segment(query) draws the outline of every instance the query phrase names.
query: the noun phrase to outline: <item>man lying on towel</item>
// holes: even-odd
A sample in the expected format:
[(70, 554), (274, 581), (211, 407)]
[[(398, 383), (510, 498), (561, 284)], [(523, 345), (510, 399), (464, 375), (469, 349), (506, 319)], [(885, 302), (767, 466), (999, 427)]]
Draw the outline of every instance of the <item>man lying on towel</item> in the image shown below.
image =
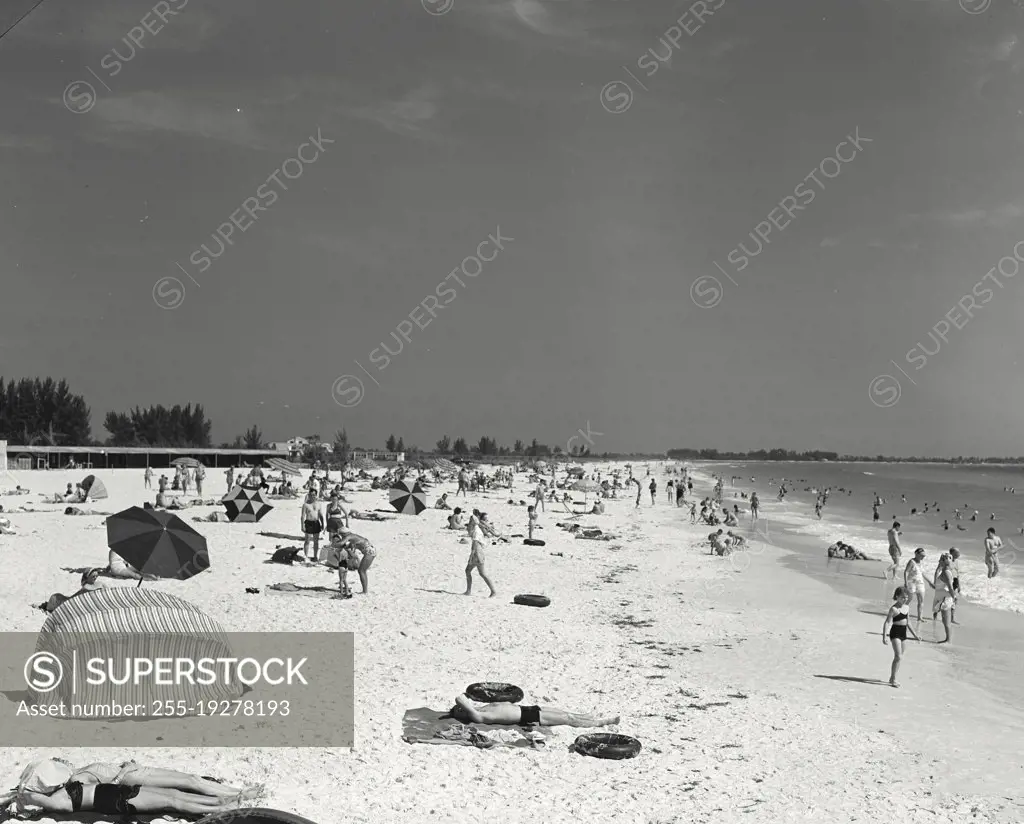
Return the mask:
[(476, 705), (464, 694), (455, 698), (456, 705), (449, 711), (449, 716), (466, 723), (520, 726), (536, 725), (545, 726), (566, 726), (590, 728), (614, 725), (619, 723), (620, 717), (599, 718), (585, 714), (569, 712), (556, 708), (503, 703)]

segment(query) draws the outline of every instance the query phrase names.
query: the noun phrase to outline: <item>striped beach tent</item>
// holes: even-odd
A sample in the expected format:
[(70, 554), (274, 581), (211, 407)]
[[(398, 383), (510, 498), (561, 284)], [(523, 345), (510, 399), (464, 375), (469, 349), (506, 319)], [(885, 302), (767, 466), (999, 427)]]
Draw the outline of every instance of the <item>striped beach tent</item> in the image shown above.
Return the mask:
[(301, 476), (302, 472), (298, 466), (284, 459), (278, 458), (270, 458), (265, 461), (268, 467), (282, 472), (287, 475)]
[[(41, 694), (29, 685), (29, 704), (79, 703), (84, 706), (101, 704), (141, 704), (148, 708), (158, 701), (183, 701), (191, 708), (207, 701), (234, 700), (243, 693), (243, 685), (232, 676), (227, 684), (220, 679), (214, 684), (157, 684), (143, 678), (137, 685), (132, 678), (123, 684), (89, 684), (84, 676), (85, 663), (94, 657), (108, 661), (115, 677), (121, 679), (126, 669), (126, 659), (174, 658), (195, 661), (202, 658), (221, 659), (234, 657), (229, 639), (220, 625), (192, 604), (167, 593), (131, 587), (110, 587), (74, 595), (48, 616), (37, 638), (35, 653), (48, 653), (60, 661), (64, 676), (55, 689)], [(97, 718), (108, 724), (111, 718)]]
[(103, 483), (93, 475), (88, 475), (80, 484), (82, 488), (87, 494), (90, 499), (95, 500), (107, 499), (108, 493)]

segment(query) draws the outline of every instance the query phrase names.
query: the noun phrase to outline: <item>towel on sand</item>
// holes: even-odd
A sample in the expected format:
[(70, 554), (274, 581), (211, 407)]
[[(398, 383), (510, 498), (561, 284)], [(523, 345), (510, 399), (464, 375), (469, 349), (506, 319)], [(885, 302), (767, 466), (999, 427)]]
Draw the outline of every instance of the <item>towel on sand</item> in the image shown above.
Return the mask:
[(471, 746), (485, 749), (499, 746), (521, 748), (542, 748), (546, 745), (545, 737), (550, 735), (551, 728), (535, 726), (525, 728), (508, 725), (475, 724), (465, 725), (452, 718), (442, 718), (448, 711), (440, 712), (424, 707), (407, 710), (403, 717), (403, 739), (408, 743), (441, 744)]
[(301, 586), (294, 584), (285, 582), (271, 585), (266, 588), (267, 594), (294, 595), (309, 597), (328, 597), (341, 595), (337, 587), (333, 588), (321, 586)]

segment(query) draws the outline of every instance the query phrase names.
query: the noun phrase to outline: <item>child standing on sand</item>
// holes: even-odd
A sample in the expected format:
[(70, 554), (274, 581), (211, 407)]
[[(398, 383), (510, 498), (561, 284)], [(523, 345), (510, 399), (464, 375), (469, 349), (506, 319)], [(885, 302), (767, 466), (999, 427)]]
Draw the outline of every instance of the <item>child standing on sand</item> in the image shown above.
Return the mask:
[(538, 518), (536, 513), (535, 506), (528, 506), (528, 538), (532, 541), (534, 537), (534, 530), (536, 526)]
[(898, 587), (894, 592), (894, 602), (888, 611), (882, 632), (883, 644), (890, 643), (893, 649), (894, 656), (891, 668), (890, 685), (896, 689), (900, 686), (896, 681), (902, 658), (904, 645), (908, 631), (912, 634), (915, 640), (921, 641), (914, 630), (909, 624), (909, 606), (911, 598), (910, 592), (904, 587)]

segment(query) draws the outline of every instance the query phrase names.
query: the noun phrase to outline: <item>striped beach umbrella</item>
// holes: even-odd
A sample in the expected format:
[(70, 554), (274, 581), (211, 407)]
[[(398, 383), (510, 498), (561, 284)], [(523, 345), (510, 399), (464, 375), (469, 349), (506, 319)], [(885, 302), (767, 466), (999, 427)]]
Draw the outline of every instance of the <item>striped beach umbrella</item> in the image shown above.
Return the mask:
[(205, 538), (173, 513), (132, 507), (107, 518), (106, 523), (109, 548), (139, 572), (165, 578), (185, 580), (209, 568), (210, 562)]
[(252, 489), (239, 486), (235, 486), (221, 499), (226, 509), (228, 517), (231, 522), (257, 522), (274, 508), (263, 498), (260, 489)]
[(282, 472), (287, 475), (301, 476), (302, 473), (299, 467), (286, 460), (279, 458), (269, 458), (265, 463), (271, 468)]
[(389, 490), (389, 497), (391, 505), (400, 513), (418, 515), (427, 508), (426, 494), (417, 481), (413, 480), (402, 480), (391, 486)]
[(365, 457), (361, 457), (352, 462), (353, 467), (358, 470), (371, 471), (378, 468), (378, 465), (372, 459)]

